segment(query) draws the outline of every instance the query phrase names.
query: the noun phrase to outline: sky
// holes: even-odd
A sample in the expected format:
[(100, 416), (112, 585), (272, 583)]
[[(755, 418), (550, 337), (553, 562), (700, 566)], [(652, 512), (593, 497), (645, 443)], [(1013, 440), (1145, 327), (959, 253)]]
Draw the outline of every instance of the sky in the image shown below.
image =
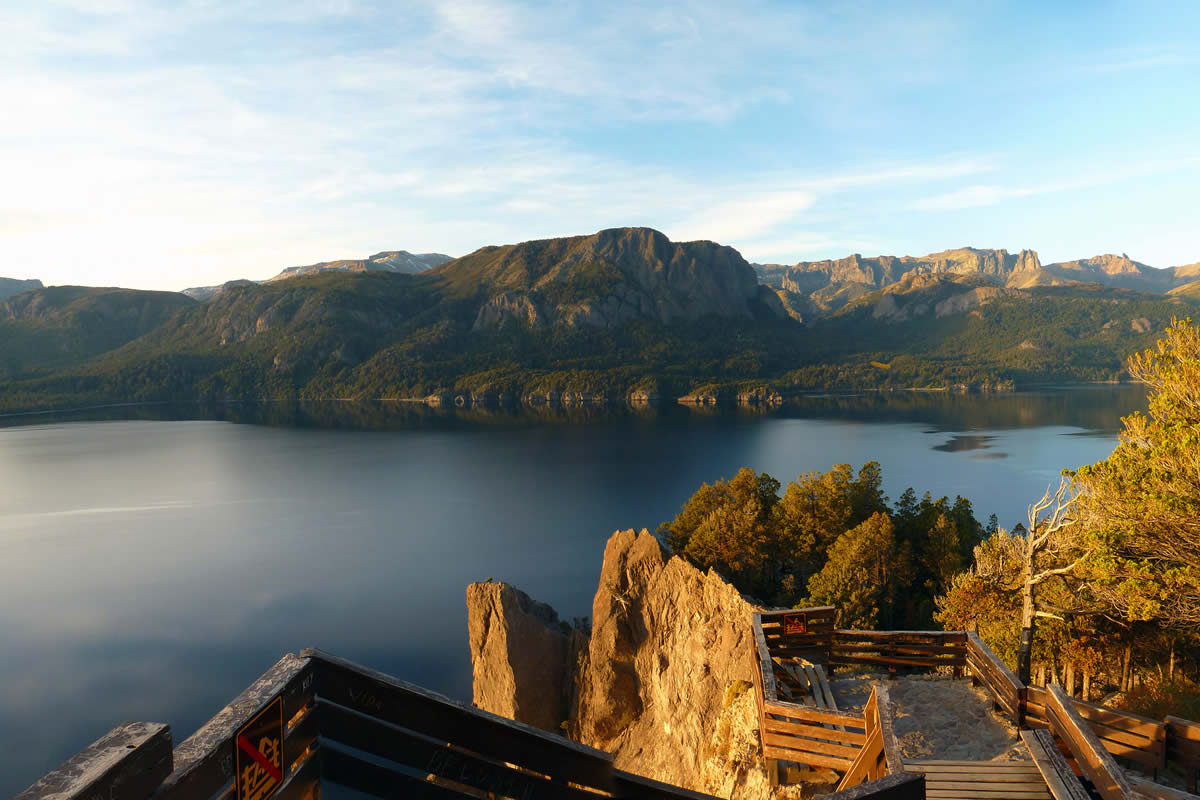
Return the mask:
[(849, 255), (918, 255), (959, 246), (1036, 249), (1044, 263), (1113, 252), (1159, 267), (1200, 261), (1200, 5), (1192, 2), (705, 2), (456, 1), (213, 0), (0, 0), (0, 248), (3, 276), (75, 284), (175, 290), (239, 278), (266, 279), (286, 267), (398, 249), (463, 255), (480, 247), (624, 226), (651, 226), (678, 240), (707, 239), (734, 246), (750, 261), (785, 263)]

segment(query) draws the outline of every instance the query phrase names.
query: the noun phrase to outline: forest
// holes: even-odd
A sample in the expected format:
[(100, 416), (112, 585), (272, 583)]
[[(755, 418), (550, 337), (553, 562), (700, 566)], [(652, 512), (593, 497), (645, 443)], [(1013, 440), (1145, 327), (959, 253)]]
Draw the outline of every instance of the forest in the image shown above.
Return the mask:
[(1123, 418), (1119, 443), (1107, 459), (1062, 475), (1061, 482), (1030, 502), (1028, 521), (1009, 531), (977, 520), (967, 498), (934, 498), (910, 488), (893, 504), (883, 495), (881, 466), (869, 461), (856, 472), (846, 463), (825, 472), (801, 475), (786, 485), (770, 475), (743, 468), (734, 477), (701, 486), (671, 521), (662, 523), (657, 533), (666, 546), (702, 569), (714, 568), (746, 594), (775, 606), (836, 605), (839, 628), (973, 630), (1028, 683), (1058, 682), (1076, 696), (1158, 718), (1167, 714), (1200, 719), (1200, 428), (1200, 330), (1189, 320), (1175, 319), (1152, 348), (1129, 358), (1129, 373), (1148, 387), (1149, 410)]

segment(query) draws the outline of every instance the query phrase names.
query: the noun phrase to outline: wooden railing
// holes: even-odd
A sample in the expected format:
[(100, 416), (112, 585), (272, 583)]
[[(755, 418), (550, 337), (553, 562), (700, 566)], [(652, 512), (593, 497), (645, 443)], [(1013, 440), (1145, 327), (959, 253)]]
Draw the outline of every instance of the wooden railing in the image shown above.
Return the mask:
[[(783, 758), (841, 770), (849, 754), (846, 749), (806, 750), (808, 744), (796, 744), (796, 735), (783, 730), (789, 715), (806, 707), (779, 701), (778, 685), (788, 674), (778, 663), (802, 658), (831, 666), (866, 665), (890, 669), (948, 668), (958, 675), (964, 666), (989, 693), (995, 704), (1020, 728), (1048, 728), (1061, 738), (1069, 732), (1057, 716), (1052, 723), (1047, 708), (1049, 689), (1024, 685), (975, 632), (860, 631), (835, 629), (836, 608), (828, 607), (760, 612), (754, 616), (759, 665), (755, 678), (760, 708), (760, 724), (767, 758)], [(1200, 771), (1200, 723), (1174, 718), (1159, 721), (1073, 699), (1069, 705), (1091, 735), (1091, 740), (1077, 740), (1078, 747), (1096, 741), (1107, 759), (1115, 756), (1128, 759), (1152, 775), (1170, 762), (1185, 770), (1190, 791), (1195, 792)], [(870, 740), (853, 737), (835, 741), (844, 748), (868, 746)], [(818, 726), (831, 723), (808, 716), (814, 731), (827, 730)], [(806, 709), (809, 715), (832, 713)], [(792, 723), (804, 719), (792, 716)]]
[(489, 793), (522, 800), (597, 800), (601, 798), (645, 798), (649, 800), (712, 800), (709, 796), (650, 780), (614, 768), (611, 755), (454, 701), (413, 685), (313, 649), (283, 659), (172, 752), (169, 727), (153, 723), (125, 723), (19, 794), (18, 800), (92, 800), (230, 800), (235, 797), (234, 770), (238, 754), (234, 739), (243, 727), (279, 701), (285, 726), (280, 749), (258, 753), (272, 768), (249, 766), (244, 777), (254, 775), (259, 788), (274, 780), (272, 800), (304, 800), (316, 797), (322, 780), (380, 797), (476, 798)]
[(1178, 764), (1187, 771), (1188, 791), (1196, 793), (1198, 789), (1198, 777), (1200, 777), (1200, 723), (1167, 715), (1165, 719), (1168, 728), (1167, 745), (1168, 760)]
[(960, 672), (967, 660), (967, 634), (962, 632), (916, 631), (876, 631), (834, 630), (828, 660), (831, 665), (865, 665), (884, 666), (893, 669), (897, 667), (952, 668)]
[(1104, 800), (1131, 800), (1133, 791), (1123, 772), (1100, 740), (1076, 710), (1074, 703), (1061, 687), (1051, 684), (1046, 691), (1046, 707), (1047, 721), (1055, 735), (1066, 743), (1080, 768)]
[(1018, 728), (1024, 726), (1026, 688), (1009, 669), (973, 631), (967, 634), (967, 664), (975, 678), (979, 680), (991, 693), (996, 703), (1013, 721)]
[(903, 764), (893, 727), (888, 690), (882, 684), (876, 683), (864, 711), (864, 721), (867, 735), (866, 740), (858, 755), (837, 786), (838, 791), (852, 788), (866, 782), (877, 780), (886, 776), (903, 774)]

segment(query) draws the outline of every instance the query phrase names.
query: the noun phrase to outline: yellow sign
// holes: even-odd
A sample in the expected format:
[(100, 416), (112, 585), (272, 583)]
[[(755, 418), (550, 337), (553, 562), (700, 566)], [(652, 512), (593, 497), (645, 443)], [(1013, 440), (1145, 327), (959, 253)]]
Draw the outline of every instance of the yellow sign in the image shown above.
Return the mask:
[(236, 800), (268, 800), (281, 785), (284, 777), (283, 754), (284, 725), (282, 697), (276, 697), (237, 732), (234, 738), (235, 790)]

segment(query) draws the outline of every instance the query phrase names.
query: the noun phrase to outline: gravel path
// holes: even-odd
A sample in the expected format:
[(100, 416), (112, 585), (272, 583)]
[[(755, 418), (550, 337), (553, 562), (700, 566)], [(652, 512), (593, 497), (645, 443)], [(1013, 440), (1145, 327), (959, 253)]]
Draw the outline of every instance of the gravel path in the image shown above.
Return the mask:
[(1029, 760), (1028, 752), (1020, 740), (1016, 729), (1002, 714), (994, 713), (990, 699), (982, 688), (974, 688), (969, 680), (938, 676), (908, 676), (890, 680), (885, 675), (869, 675), (830, 681), (836, 700), (842, 710), (860, 713), (870, 694), (872, 681), (880, 681), (887, 686), (893, 706), (894, 727), (903, 758), (907, 760), (948, 760), (1003, 761)]

